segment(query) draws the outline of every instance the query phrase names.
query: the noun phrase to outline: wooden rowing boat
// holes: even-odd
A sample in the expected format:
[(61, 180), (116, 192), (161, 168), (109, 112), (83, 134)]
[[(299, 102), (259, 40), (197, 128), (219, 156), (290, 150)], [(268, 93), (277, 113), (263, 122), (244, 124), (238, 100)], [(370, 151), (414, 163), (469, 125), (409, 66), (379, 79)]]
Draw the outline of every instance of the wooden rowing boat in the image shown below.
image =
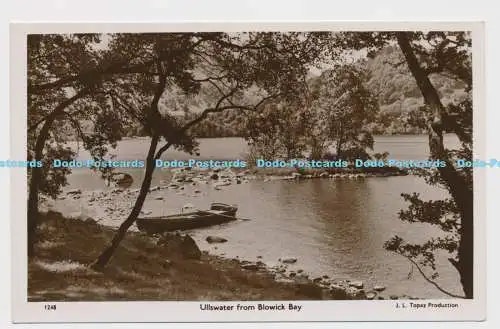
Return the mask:
[(188, 230), (206, 227), (225, 223), (236, 220), (237, 207), (233, 205), (229, 205), (221, 203), (212, 203), (209, 210), (202, 210), (186, 213), (167, 216), (138, 218), (136, 222), (138, 229), (149, 234), (175, 231), (182, 230)]

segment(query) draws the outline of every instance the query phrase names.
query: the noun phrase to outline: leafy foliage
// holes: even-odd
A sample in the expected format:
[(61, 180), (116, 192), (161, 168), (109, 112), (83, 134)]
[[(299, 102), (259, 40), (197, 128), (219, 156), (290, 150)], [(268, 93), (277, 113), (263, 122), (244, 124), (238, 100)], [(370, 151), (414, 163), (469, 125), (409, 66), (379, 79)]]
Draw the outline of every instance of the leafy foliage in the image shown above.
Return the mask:
[(410, 203), (409, 209), (400, 211), (399, 216), (402, 220), (411, 223), (425, 223), (436, 226), (446, 234), (440, 237), (431, 239), (422, 244), (413, 244), (405, 242), (401, 237), (395, 236), (385, 243), (385, 248), (390, 251), (396, 252), (408, 258), (413, 259), (423, 266), (429, 266), (434, 271), (431, 275), (433, 279), (438, 277), (435, 255), (436, 250), (442, 250), (456, 257), (458, 249), (460, 222), (460, 217), (453, 199), (429, 201), (422, 201), (419, 194), (415, 193), (411, 194), (402, 194), (403, 198)]
[(365, 150), (373, 148), (373, 138), (369, 132), (365, 130), (366, 125), (374, 120), (379, 108), (375, 99), (364, 84), (365, 74), (360, 68), (352, 65), (345, 65), (332, 70), (325, 71), (317, 80), (312, 82), (311, 91), (313, 99), (312, 104), (320, 113), (321, 123), (325, 126), (320, 128), (324, 131), (323, 137), (328, 140), (335, 141), (337, 156), (348, 159), (369, 157)]
[[(59, 111), (63, 116), (61, 105), (80, 92), (82, 96), (74, 102), (70, 103), (67, 107), (81, 106), (82, 100), (88, 93), (82, 90), (94, 90), (97, 81), (84, 80), (77, 82), (72, 88), (54, 89), (43, 92), (31, 92), (30, 87), (34, 85), (50, 84), (61, 76), (77, 74), (98, 64), (100, 54), (90, 46), (100, 41), (99, 35), (89, 34), (75, 34), (73, 35), (28, 35), (28, 152), (27, 159), (35, 159), (37, 151), (36, 147), (38, 138), (46, 122), (55, 120), (54, 111)], [(64, 146), (64, 141), (59, 134), (53, 132), (50, 145), (46, 146), (42, 155), (46, 165), (42, 167), (44, 180), (40, 185), (40, 191), (54, 198), (60, 191), (60, 187), (66, 184), (66, 175), (71, 171), (66, 168), (62, 169), (50, 167), (51, 160), (57, 158), (64, 159), (74, 154)], [(46, 142), (42, 141), (42, 148)]]
[(275, 102), (266, 107), (264, 111), (247, 119), (246, 123), (247, 138), (250, 142), (253, 152), (270, 159), (282, 157), (288, 159), (302, 157), (308, 152), (310, 158), (321, 159), (334, 144), (339, 158), (343, 157), (349, 159), (357, 157), (368, 158), (366, 150), (373, 148), (373, 139), (370, 133), (364, 129), (369, 122), (373, 121), (378, 110), (376, 101), (364, 86), (362, 70), (352, 65), (345, 65), (337, 68), (325, 71), (318, 77), (309, 80), (307, 85), (302, 90), (302, 99), (295, 99), (293, 103), (281, 101)]
[(275, 101), (265, 106), (261, 112), (251, 115), (246, 118), (246, 137), (249, 142), (252, 153), (257, 155), (266, 159), (276, 159), (281, 158), (290, 159), (303, 156), (303, 152), (306, 148), (306, 141), (305, 137), (307, 132), (306, 122), (310, 113), (298, 103), (292, 103)]

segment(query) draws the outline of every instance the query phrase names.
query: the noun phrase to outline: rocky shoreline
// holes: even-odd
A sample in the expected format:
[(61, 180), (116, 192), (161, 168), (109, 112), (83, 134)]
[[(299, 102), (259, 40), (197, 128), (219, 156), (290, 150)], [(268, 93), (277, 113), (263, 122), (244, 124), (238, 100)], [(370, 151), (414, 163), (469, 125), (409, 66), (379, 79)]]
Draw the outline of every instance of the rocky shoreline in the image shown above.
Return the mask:
[[(327, 275), (312, 277), (301, 269), (295, 270), (290, 270), (287, 265), (291, 263), (295, 263), (298, 259), (288, 258), (279, 259), (279, 265), (269, 266), (260, 260), (256, 261), (243, 260), (238, 258), (231, 258), (229, 260), (238, 264), (243, 270), (262, 273), (271, 275), (276, 282), (285, 283), (300, 287), (320, 299), (377, 300), (396, 300), (400, 299), (415, 300), (420, 299), (411, 296), (403, 295), (404, 296), (389, 295), (385, 294), (386, 286), (379, 284), (368, 286), (361, 281), (339, 280), (331, 278)], [(228, 260), (229, 259), (213, 255), (211, 256), (218, 257)]]
[[(140, 268), (140, 264), (135, 265), (135, 262), (144, 260), (147, 254), (158, 253), (166, 255), (156, 260), (158, 266), (167, 269), (183, 261), (189, 261), (201, 262), (213, 266), (216, 271), (225, 272), (229, 269), (233, 272), (241, 271), (243, 275), (258, 280), (265, 278), (276, 283), (277, 287), (289, 289), (294, 296), (305, 296), (304, 299), (323, 300), (360, 300), (419, 299), (406, 296), (385, 295), (386, 286), (380, 284), (368, 287), (361, 281), (337, 280), (326, 275), (312, 278), (304, 270), (290, 270), (288, 265), (298, 263), (298, 259), (291, 257), (280, 258), (277, 265), (269, 266), (260, 260), (252, 261), (235, 258), (229, 258), (219, 255), (214, 255), (205, 250), (201, 251), (196, 243), (189, 234), (169, 233), (157, 236), (150, 236), (140, 232), (130, 232), (128, 239), (135, 240), (144, 240), (145, 246), (143, 250), (136, 250), (139, 254), (135, 256), (129, 254), (131, 265), (135, 268)], [(52, 236), (57, 230), (70, 231), (74, 225), (77, 231), (88, 230), (96, 234), (100, 234), (104, 231), (111, 233), (115, 230), (101, 225), (89, 218), (83, 221), (65, 218), (61, 213), (51, 211), (41, 214), (42, 218), (49, 218), (49, 220), (43, 220), (42, 231), (47, 230), (51, 233), (42, 242), (37, 244), (38, 248), (53, 248), (62, 245), (60, 241), (55, 241)], [(79, 265), (78, 260), (58, 259), (56, 263), (71, 265), (81, 269), (83, 265)], [(211, 239), (213, 243), (224, 243), (228, 241), (214, 236), (208, 236), (207, 240)], [(33, 263), (48, 268), (48, 262), (38, 260)], [(92, 236), (81, 237), (87, 241), (92, 241)], [(238, 296), (233, 296), (232, 300), (238, 300)], [(142, 275), (140, 269), (136, 275)], [(39, 294), (34, 290), (33, 295)], [(126, 250), (131, 248), (125, 245)], [(93, 272), (92, 276), (99, 275)]]
[[(256, 169), (252, 170), (220, 169), (206, 170), (181, 168), (168, 170), (169, 178), (160, 181), (158, 185), (151, 186), (147, 198), (159, 201), (165, 200), (165, 193), (169, 193), (196, 198), (206, 196), (211, 192), (227, 189), (234, 185), (245, 184), (258, 179), (268, 182), (279, 180), (291, 181), (309, 179), (350, 180), (361, 180), (371, 178), (407, 175), (405, 171), (387, 168), (368, 168), (364, 170), (345, 169), (319, 170), (306, 170), (299, 172), (293, 169)], [(111, 182), (111, 188), (92, 191), (83, 191), (77, 188), (64, 191), (56, 200), (72, 203), (84, 204), (88, 208), (93, 208), (97, 210), (94, 215), (97, 222), (104, 221), (105, 225), (116, 226), (113, 222), (125, 219), (140, 191), (140, 188), (131, 188), (134, 182), (130, 174), (124, 173), (116, 173)], [(142, 208), (141, 215), (151, 215), (155, 209)], [(53, 200), (44, 199), (47, 209), (54, 208)], [(78, 213), (71, 213), (70, 217), (78, 217)]]
[[(228, 190), (239, 184), (246, 184), (253, 180), (272, 183), (274, 181), (294, 181), (312, 179), (323, 179), (335, 181), (360, 180), (398, 175), (402, 172), (398, 170), (387, 171), (383, 168), (366, 168), (374, 170), (365, 171), (346, 169), (333, 169), (329, 171), (307, 170), (300, 173), (294, 170), (287, 169), (275, 171), (263, 169), (251, 170), (221, 169), (205, 170), (180, 168), (182, 169), (167, 169), (167, 174), (165, 178), (159, 181), (157, 185), (151, 186), (139, 216), (160, 216), (165, 215), (164, 210), (165, 202), (171, 198), (183, 198), (187, 202), (175, 212), (180, 213), (184, 208), (194, 210), (193, 204), (206, 197), (217, 200), (217, 191)], [(134, 183), (130, 174), (122, 173), (116, 173), (109, 187), (101, 190), (83, 190), (79, 188), (67, 189), (54, 200), (41, 197), (40, 211), (54, 210), (62, 213), (67, 218), (85, 220), (89, 218), (103, 225), (117, 227), (127, 218), (140, 192), (140, 188), (134, 187)], [(137, 230), (137, 226), (133, 225), (131, 230)]]
[[(296, 263), (298, 260), (292, 257), (285, 257), (278, 260), (279, 264), (274, 266), (268, 266), (260, 260), (254, 262), (237, 258), (228, 259), (221, 256), (210, 255), (224, 261), (229, 261), (237, 265), (244, 271), (253, 272), (258, 274), (271, 276), (276, 282), (289, 284), (300, 289), (305, 293), (318, 299), (366, 299), (370, 300), (377, 299), (381, 300), (389, 298), (396, 299), (400, 298), (396, 296), (384, 297), (380, 294), (387, 288), (382, 285), (376, 285), (368, 289), (363, 282), (346, 280), (343, 281), (332, 279), (327, 275), (314, 278), (309, 277), (307, 273), (300, 269), (296, 271), (290, 270), (287, 265)], [(183, 255), (187, 258), (199, 259), (202, 253), (209, 255), (207, 251), (201, 251), (189, 234), (169, 233), (153, 238), (157, 245), (169, 249), (169, 252)], [(228, 240), (219, 237), (209, 236), (205, 239), (211, 243), (224, 243)]]
[[(276, 282), (289, 284), (301, 287), (318, 298), (335, 299), (414, 299), (408, 296), (383, 295), (386, 287), (380, 284), (368, 287), (362, 281), (338, 280), (330, 278), (327, 274), (313, 278), (302, 269), (290, 270), (289, 265), (297, 262), (296, 258), (290, 257), (277, 260), (277, 265), (266, 265), (262, 260), (252, 261), (235, 258), (226, 258), (222, 256), (210, 255), (212, 257), (224, 259), (232, 262), (244, 271), (271, 276)], [(251, 180), (260, 179), (267, 181), (287, 179), (288, 180), (317, 178), (332, 179), (362, 179), (377, 175), (362, 173), (333, 173), (319, 172), (315, 174), (294, 174), (281, 176), (271, 175), (260, 176), (250, 171), (237, 171), (227, 169), (223, 170), (198, 171), (194, 170), (172, 170), (171, 180), (160, 181), (161, 185), (151, 186), (147, 199), (151, 201), (160, 201), (169, 197), (165, 193), (179, 194), (191, 197), (197, 197), (205, 195), (210, 192), (228, 188), (232, 185), (243, 184), (247, 183)], [(128, 215), (139, 192), (137, 188), (112, 187), (106, 190), (92, 191), (83, 191), (79, 189), (68, 190), (56, 201), (75, 206), (80, 206), (81, 211), (59, 214), (66, 218), (83, 222), (94, 223), (108, 227), (117, 227)], [(49, 199), (42, 203), (45, 213), (53, 210), (57, 212), (61, 211)], [(206, 241), (210, 243), (225, 243), (227, 239), (213, 236), (214, 241)], [(140, 213), (145, 216), (151, 215), (154, 210), (145, 208)], [(94, 211), (93, 215), (82, 209), (82, 205)], [(159, 237), (148, 237), (156, 241)], [(202, 252), (208, 255), (208, 250)], [(134, 225), (133, 230), (137, 230)]]

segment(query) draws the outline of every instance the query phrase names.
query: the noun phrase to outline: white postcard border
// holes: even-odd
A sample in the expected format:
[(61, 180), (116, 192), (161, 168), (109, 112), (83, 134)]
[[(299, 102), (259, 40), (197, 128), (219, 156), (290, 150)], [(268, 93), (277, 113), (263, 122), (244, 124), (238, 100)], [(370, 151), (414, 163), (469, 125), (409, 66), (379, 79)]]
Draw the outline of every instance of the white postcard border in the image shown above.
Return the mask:
[[(399, 300), (351, 301), (216, 302), (212, 301), (120, 302), (27, 302), (27, 201), (27, 184), (26, 169), (17, 168), (10, 171), (11, 188), (12, 286), (12, 318), (15, 323), (96, 322), (236, 322), (285, 321), (480, 321), (486, 318), (486, 170), (480, 169), (474, 171), (474, 253), (475, 261), (474, 286), (475, 300), (447, 299), (441, 300), (403, 301)], [(25, 159), (27, 134), (26, 67), (26, 33), (104, 32), (151, 32), (268, 30), (272, 31), (301, 30), (317, 31), (326, 30), (362, 31), (381, 30), (469, 30), (473, 32), (473, 63), (474, 145), (474, 157), (486, 158), (485, 70), (484, 65), (484, 23), (478, 22), (290, 22), (230, 23), (210, 22), (160, 23), (43, 23), (11, 24), (10, 42), (11, 70), (10, 74), (11, 150), (11, 159)], [(199, 306), (206, 303), (214, 305), (256, 305), (260, 303), (270, 305), (278, 303), (301, 305), (303, 311), (202, 311)], [(403, 302), (442, 303), (457, 303), (457, 308), (427, 308), (421, 309), (395, 308)], [(58, 310), (50, 312), (44, 309), (45, 304), (55, 304)]]

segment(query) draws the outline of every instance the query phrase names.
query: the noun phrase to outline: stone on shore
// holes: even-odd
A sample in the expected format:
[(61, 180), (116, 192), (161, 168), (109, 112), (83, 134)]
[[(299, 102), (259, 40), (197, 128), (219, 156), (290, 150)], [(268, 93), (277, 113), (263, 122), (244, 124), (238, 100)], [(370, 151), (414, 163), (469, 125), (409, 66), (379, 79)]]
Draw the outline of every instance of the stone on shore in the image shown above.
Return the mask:
[(352, 287), (359, 289), (362, 289), (364, 287), (363, 282), (359, 281), (353, 281), (349, 283), (349, 286)]
[(201, 257), (201, 250), (200, 250), (192, 237), (188, 235), (186, 235), (183, 240), (181, 246), (183, 254), (186, 258), (191, 259), (199, 260)]
[(260, 266), (256, 264), (248, 263), (250, 264), (245, 264), (241, 265), (241, 268), (248, 270), (254, 271), (258, 271), (260, 268)]
[(385, 290), (386, 288), (385, 286), (379, 285), (375, 285), (373, 289), (374, 290), (380, 292)]
[(115, 185), (116, 186), (123, 188), (129, 188), (133, 183), (133, 178), (130, 174), (126, 173), (116, 173), (112, 176), (111, 180)]
[(339, 285), (333, 284), (332, 284), (329, 289), (330, 295), (336, 299), (342, 300), (347, 299), (348, 296), (345, 288)]
[(201, 251), (194, 240), (188, 235), (183, 236), (179, 235), (169, 234), (165, 234), (160, 237), (156, 245), (166, 248), (171, 256), (180, 256), (186, 259), (190, 259), (199, 260), (201, 257)]
[(289, 257), (283, 257), (285, 258), (280, 258), (279, 261), (285, 264), (292, 264), (297, 262), (297, 258)]
[(224, 243), (228, 241), (227, 239), (221, 237), (213, 236), (208, 236), (206, 239), (207, 242), (210, 243)]
[(323, 280), (322, 277), (317, 277), (312, 280), (314, 283), (319, 283)]
[(214, 186), (226, 186), (231, 185), (231, 182), (227, 180), (220, 182), (218, 182), (214, 183)]
[(322, 300), (324, 296), (323, 289), (320, 287), (312, 283), (298, 283), (300, 284), (296, 284), (296, 292), (300, 294), (303, 294), (310, 297), (318, 300)]
[(121, 193), (128, 192), (127, 187), (116, 187), (111, 190), (111, 194), (119, 194)]
[(372, 291), (368, 292), (366, 294), (366, 299), (371, 300), (375, 299), (375, 298), (377, 295), (377, 293)]
[(61, 219), (63, 218), (63, 214), (61, 212), (49, 209), (46, 213), (45, 215), (52, 218)]
[(311, 282), (308, 277), (306, 277), (302, 275), (297, 275), (294, 277), (294, 281), (297, 283), (302, 284), (310, 284)]
[(336, 284), (331, 284), (329, 290), (330, 288), (330, 295), (335, 299), (347, 299), (347, 293), (346, 288), (340, 285)]
[(96, 221), (91, 217), (80, 212), (76, 212), (68, 215), (67, 218), (70, 219), (77, 220), (88, 223), (96, 223)]
[(346, 290), (347, 295), (351, 298), (354, 299), (364, 299), (366, 298), (364, 292), (364, 290), (355, 288), (356, 287), (348, 287)]

